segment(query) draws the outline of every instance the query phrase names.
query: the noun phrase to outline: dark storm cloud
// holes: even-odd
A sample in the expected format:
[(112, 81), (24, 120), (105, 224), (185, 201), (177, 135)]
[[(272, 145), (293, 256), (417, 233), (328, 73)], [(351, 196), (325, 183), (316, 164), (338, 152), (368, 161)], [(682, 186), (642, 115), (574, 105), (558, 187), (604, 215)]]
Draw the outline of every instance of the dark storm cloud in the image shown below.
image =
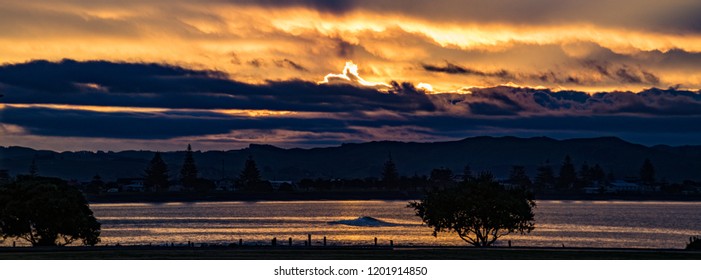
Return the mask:
[(131, 139), (167, 139), (177, 137), (222, 134), (235, 130), (248, 129), (260, 129), (264, 130), (279, 129), (314, 132), (337, 132), (351, 133), (355, 131), (346, 127), (346, 122), (341, 120), (308, 118), (304, 119), (290, 118), (273, 119), (238, 117), (213, 113), (186, 112), (144, 113), (108, 113), (78, 110), (62, 110), (43, 108), (18, 108), (8, 107), (0, 111), (3, 115), (2, 123), (21, 126), (33, 134), (47, 136), (68, 136)]
[(593, 70), (597, 73), (603, 76), (614, 80), (623, 84), (649, 84), (656, 85), (660, 83), (660, 78), (653, 73), (640, 67), (632, 67), (624, 64), (620, 65), (613, 65), (609, 62), (593, 60), (584, 60), (581, 64), (587, 69)]
[(102, 61), (78, 62), (70, 60), (58, 62), (37, 61), (24, 64), (8, 65), (0, 67), (0, 87), (4, 88), (5, 95), (3, 103), (36, 103), (117, 106), (181, 108), (200, 109), (259, 109), (328, 112), (342, 112), (380, 109), (409, 111), (420, 110), (430, 111), (435, 109), (433, 104), (425, 94), (404, 94), (403, 90), (390, 95), (373, 89), (346, 85), (319, 84), (297, 80), (285, 81), (273, 81), (260, 85), (254, 85), (229, 80), (221, 73), (213, 71), (196, 71), (173, 66), (152, 64), (115, 63)]
[(50, 62), (41, 60), (20, 64), (13, 64), (0, 66), (0, 83), (32, 91), (55, 93), (66, 93), (73, 92), (80, 89), (75, 83), (94, 83), (109, 86), (111, 90), (121, 92), (156, 92), (171, 91), (179, 89), (184, 90), (189, 90), (193, 88), (215, 88), (223, 86), (225, 74), (213, 71), (198, 71), (186, 69), (180, 67), (155, 64), (144, 64), (114, 63), (102, 61), (78, 62), (71, 60), (63, 60), (59, 62)]
[(196, 112), (136, 113), (107, 113), (76, 110), (61, 110), (42, 108), (17, 108), (7, 107), (0, 112), (4, 115), (2, 123), (20, 126), (35, 135), (50, 136), (91, 137), (125, 139), (168, 139), (179, 137), (225, 134), (231, 131), (252, 129), (259, 130), (282, 130), (324, 133), (338, 133), (352, 135), (362, 134), (364, 129), (372, 128), (409, 126), (426, 128), (419, 133), (437, 136), (458, 137), (467, 133), (478, 132), (485, 133), (507, 131), (550, 133), (589, 133), (594, 132), (604, 135), (615, 135), (622, 133), (654, 134), (659, 133), (699, 133), (698, 124), (701, 120), (701, 116), (669, 116), (661, 117), (639, 116), (540, 116), (520, 117), (513, 114), (460, 115), (408, 116), (403, 119), (368, 119), (346, 120), (323, 118), (298, 118), (290, 117), (273, 119), (234, 117), (211, 113), (201, 114)]
[(511, 78), (514, 76), (506, 70), (502, 69), (498, 71), (494, 72), (488, 72), (477, 70), (451, 63), (446, 61), (444, 66), (428, 64), (422, 64), (423, 69), (427, 71), (434, 72), (439, 72), (451, 74), (461, 74), (468, 75), (483, 76), (505, 78)]
[[(401, 128), (403, 132), (431, 137), (455, 137), (488, 132), (547, 134), (621, 135), (627, 133), (653, 136), (660, 133), (666, 134), (701, 133), (701, 93), (670, 88), (665, 90), (654, 88), (640, 92), (602, 92), (591, 95), (583, 92), (511, 87), (471, 88), (469, 94), (442, 93), (429, 94), (407, 82), (392, 82), (386, 91), (349, 85), (319, 84), (295, 80), (287, 81), (273, 81), (259, 85), (236, 82), (215, 71), (199, 71), (165, 65), (116, 63), (100, 61), (82, 62), (65, 60), (60, 62), (41, 61), (0, 67), (0, 90), (4, 95), (0, 112), (0, 124), (18, 126), (32, 135), (94, 137), (125, 139), (168, 139), (178, 137), (224, 134), (239, 130), (277, 130), (316, 133), (355, 135), (368, 135), (368, 139), (392, 135), (378, 135), (376, 131), (391, 128)], [(164, 108), (165, 111), (141, 112), (94, 112), (77, 108), (57, 109), (43, 106), (26, 107), (26, 104), (56, 104)], [(210, 109), (259, 109), (332, 114), (249, 117), (219, 113)], [(310, 141), (331, 141), (325, 138)], [(400, 132), (390, 130), (387, 134)]]
[[(492, 77), (504, 82), (513, 81), (529, 81), (533, 80), (545, 83), (558, 84), (591, 85), (595, 84), (599, 81), (585, 74), (586, 72), (581, 71), (581, 76), (576, 76), (564, 73), (559, 73), (555, 71), (544, 71), (537, 73), (511, 72), (504, 69), (492, 72), (484, 71), (462, 66), (457, 64), (446, 61), (444, 65), (422, 64), (422, 68), (426, 71), (460, 75), (469, 75), (481, 77)], [(645, 70), (640, 67), (632, 67), (624, 64), (613, 66), (612, 63), (588, 59), (581, 62), (582, 67), (600, 75), (611, 81), (623, 84), (645, 84), (656, 85), (660, 83), (660, 78), (652, 72)]]
[(299, 71), (308, 72), (308, 69), (293, 61), (286, 58), (285, 59), (279, 60), (275, 60), (273, 61), (277, 67), (284, 68), (288, 68), (293, 69)]
[(262, 6), (285, 7), (307, 7), (316, 9), (323, 12), (342, 13), (350, 11), (356, 7), (357, 7), (358, 1), (350, 0), (335, 0), (331, 1), (327, 0), (224, 0), (227, 2), (238, 4), (242, 4)]
[[(545, 115), (569, 115), (573, 116), (606, 115), (637, 114), (652, 116), (666, 116), (701, 115), (701, 93), (672, 89), (663, 90), (654, 88), (639, 93), (627, 92), (606, 92), (590, 95), (584, 92), (572, 91), (561, 91), (555, 92), (545, 89), (519, 88), (501, 86), (490, 88), (470, 88), (471, 94), (466, 95), (456, 94), (442, 94), (438, 96), (433, 96), (434, 100), (442, 100), (442, 108), (448, 110), (452, 107), (467, 107), (472, 114), (479, 115), (511, 115), (516, 114), (522, 116)], [(445, 104), (449, 100), (449, 105)]]

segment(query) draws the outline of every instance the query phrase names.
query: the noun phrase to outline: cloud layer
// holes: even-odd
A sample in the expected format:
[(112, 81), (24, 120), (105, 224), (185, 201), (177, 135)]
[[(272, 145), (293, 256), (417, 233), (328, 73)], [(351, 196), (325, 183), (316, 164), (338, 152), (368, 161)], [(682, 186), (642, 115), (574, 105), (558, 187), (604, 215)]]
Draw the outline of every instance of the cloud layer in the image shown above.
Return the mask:
[(699, 144), (701, 69), (701, 2), (694, 0), (630, 0), (608, 1), (507, 0), (433, 1), (347, 0), (337, 1), (303, 0), (127, 0), (9, 1), (2, 1), (0, 21), (0, 144), (62, 149), (139, 148), (181, 147), (184, 142), (196, 141), (210, 148), (233, 148), (253, 142), (298, 146), (377, 140), (429, 141), (453, 139), (476, 135), (504, 135), (568, 137), (616, 135), (639, 143)]
[[(125, 148), (135, 148), (144, 143), (191, 141), (213, 148), (231, 148), (252, 142), (274, 143), (286, 146), (306, 146), (389, 139), (409, 141), (423, 141), (455, 139), (473, 135), (505, 135), (571, 137), (612, 135), (643, 143), (700, 144), (701, 93), (693, 91), (653, 88), (639, 92), (601, 92), (593, 94), (577, 91), (556, 91), (523, 87), (463, 88), (460, 93), (427, 92), (408, 82), (392, 82), (382, 87), (373, 86), (360, 77), (340, 83), (319, 83), (294, 80), (253, 84), (229, 80), (222, 72), (193, 70), (173, 65), (64, 60), (59, 62), (36, 61), (0, 67), (0, 90), (3, 94), (0, 112), (0, 125), (3, 134), (2, 145), (14, 145), (41, 142), (45, 145), (65, 145), (66, 139), (80, 138), (83, 145), (114, 145)], [(464, 70), (448, 71), (452, 74), (480, 75)]]
[(194, 2), (181, 0), (113, 1), (38, 1), (4, 1), (0, 16), (0, 63), (19, 63), (40, 59), (58, 61), (66, 57), (80, 61), (97, 60), (162, 63), (200, 70), (214, 69), (237, 81), (258, 84), (271, 80), (293, 80), (317, 81), (350, 59), (361, 66), (361, 75), (368, 80), (389, 84), (393, 80), (429, 83), (438, 91), (454, 91), (465, 86), (493, 87), (510, 82), (525, 86), (588, 91), (639, 90), (651, 87), (678, 87), (697, 90), (701, 87), (701, 26), (698, 15), (699, 3), (691, 0), (653, 1), (565, 1), (545, 0), (401, 1), (337, 1), (209, 0)]

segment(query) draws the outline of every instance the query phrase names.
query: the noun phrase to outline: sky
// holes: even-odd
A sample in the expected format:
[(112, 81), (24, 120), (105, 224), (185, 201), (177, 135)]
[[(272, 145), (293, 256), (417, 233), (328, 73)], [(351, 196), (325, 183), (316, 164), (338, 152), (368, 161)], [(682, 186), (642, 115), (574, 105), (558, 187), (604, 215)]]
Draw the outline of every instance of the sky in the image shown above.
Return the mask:
[(481, 135), (568, 138), (614, 136), (645, 145), (701, 145), (701, 2), (694, 0), (589, 0), (466, 0), (406, 1), (222, 0), (103, 0), (28, 1), (0, 0), (0, 145), (59, 150), (182, 150), (189, 142), (198, 150), (225, 150), (245, 147), (252, 143), (305, 148), (371, 141), (446, 141)]

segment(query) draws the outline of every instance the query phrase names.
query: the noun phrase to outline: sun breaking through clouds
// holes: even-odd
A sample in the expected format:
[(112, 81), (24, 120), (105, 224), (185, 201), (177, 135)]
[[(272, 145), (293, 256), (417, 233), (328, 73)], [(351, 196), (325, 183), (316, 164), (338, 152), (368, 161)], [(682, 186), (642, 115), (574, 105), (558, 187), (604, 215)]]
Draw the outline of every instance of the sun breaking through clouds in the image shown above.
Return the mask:
[(0, 145), (20, 145), (52, 149), (83, 149), (177, 147), (193, 140), (208, 148), (236, 148), (252, 142), (291, 146), (312, 146), (375, 140), (435, 141), (478, 135), (498, 135), (571, 137), (612, 135), (643, 143), (699, 144), (701, 69), (701, 2), (688, 0), (557, 1), (553, 0), (401, 1), (376, 0), (314, 1), (137, 0), (117, 1), (4, 1), (0, 10), (0, 104)]

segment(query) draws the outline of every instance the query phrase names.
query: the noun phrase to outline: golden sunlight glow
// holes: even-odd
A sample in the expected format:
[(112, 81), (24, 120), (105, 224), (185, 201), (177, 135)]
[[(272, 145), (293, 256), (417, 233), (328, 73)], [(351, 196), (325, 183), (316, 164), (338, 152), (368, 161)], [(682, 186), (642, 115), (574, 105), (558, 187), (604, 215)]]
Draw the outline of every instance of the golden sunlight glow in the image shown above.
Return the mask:
[(227, 109), (216, 109), (212, 110), (208, 109), (179, 109), (165, 108), (143, 107), (108, 106), (80, 105), (54, 104), (6, 104), (0, 103), (0, 110), (7, 108), (43, 108), (61, 110), (76, 110), (107, 113), (145, 113), (154, 114), (172, 111), (209, 112), (232, 116), (255, 117), (270, 117), (296, 115), (301, 113), (289, 111), (280, 111), (260, 109), (261, 110)]
[(417, 89), (421, 89), (425, 91), (430, 93), (434, 91), (432, 85), (429, 85), (431, 84), (420, 82), (416, 87)]
[(359, 42), (360, 35), (367, 32), (380, 33), (393, 29), (398, 29), (411, 33), (416, 33), (429, 37), (442, 46), (469, 49), (475, 48), (488, 51), (498, 50), (516, 43), (522, 43), (543, 45), (550, 44), (561, 44), (573, 42), (593, 42), (621, 53), (640, 51), (681, 49), (692, 52), (701, 52), (701, 36), (655, 33), (602, 27), (586, 24), (547, 26), (516, 26), (501, 24), (454, 23), (448, 24), (429, 22), (404, 16), (358, 12), (340, 17), (328, 15), (309, 10), (296, 10), (293, 17), (279, 13), (272, 23), (276, 28), (292, 34), (302, 34), (306, 31), (313, 30), (328, 36), (341, 36), (354, 43)]
[(371, 82), (367, 81), (361, 77), (358, 72), (358, 66), (351, 61), (347, 61), (344, 67), (342, 74), (334, 74), (330, 73), (325, 76), (323, 81), (319, 82), (321, 84), (328, 83), (332, 83), (339, 80), (343, 82), (347, 82), (369, 87), (374, 87), (387, 88), (391, 87), (388, 84), (380, 82)]
[[(429, 86), (419, 86), (430, 92), (449, 92), (467, 85), (492, 86), (512, 82), (527, 86), (542, 85), (551, 88), (565, 87), (580, 90), (639, 90), (653, 86), (664, 87), (680, 85), (684, 88), (701, 88), (700, 66), (690, 66), (681, 70), (664, 64), (666, 60), (654, 56), (672, 51), (701, 52), (701, 34), (665, 33), (581, 23), (538, 25), (495, 23), (431, 21), (406, 15), (358, 10), (339, 15), (300, 7), (270, 9), (248, 5), (222, 4), (200, 5), (177, 3), (170, 9), (162, 9), (155, 3), (146, 2), (129, 9), (98, 5), (85, 7), (73, 3), (58, 3), (49, 10), (36, 8), (46, 13), (54, 13), (61, 16), (15, 18), (12, 23), (23, 28), (19, 31), (0, 34), (0, 63), (20, 63), (37, 59), (58, 60), (63, 59), (166, 63), (194, 69), (219, 70), (242, 82), (260, 84), (270, 80), (300, 79), (309, 81), (344, 82), (382, 89), (389, 88), (388, 81), (422, 82)], [(609, 52), (627, 59), (619, 63), (627, 65), (646, 65), (645, 71), (656, 75), (658, 83), (625, 83), (597, 73), (584, 71), (580, 63), (591, 55)], [(513, 78), (425, 71), (423, 63), (439, 64), (447, 61), (454, 62), (473, 69), (487, 69), (489, 73), (505, 69), (513, 72)], [(565, 73), (577, 73), (586, 81), (563, 85), (567, 79), (539, 80), (535, 78), (555, 69)], [(341, 74), (331, 74), (338, 65), (347, 62)], [(87, 89), (103, 90), (98, 84), (84, 84)], [(360, 78), (357, 65), (348, 60), (362, 65), (364, 72)]]

